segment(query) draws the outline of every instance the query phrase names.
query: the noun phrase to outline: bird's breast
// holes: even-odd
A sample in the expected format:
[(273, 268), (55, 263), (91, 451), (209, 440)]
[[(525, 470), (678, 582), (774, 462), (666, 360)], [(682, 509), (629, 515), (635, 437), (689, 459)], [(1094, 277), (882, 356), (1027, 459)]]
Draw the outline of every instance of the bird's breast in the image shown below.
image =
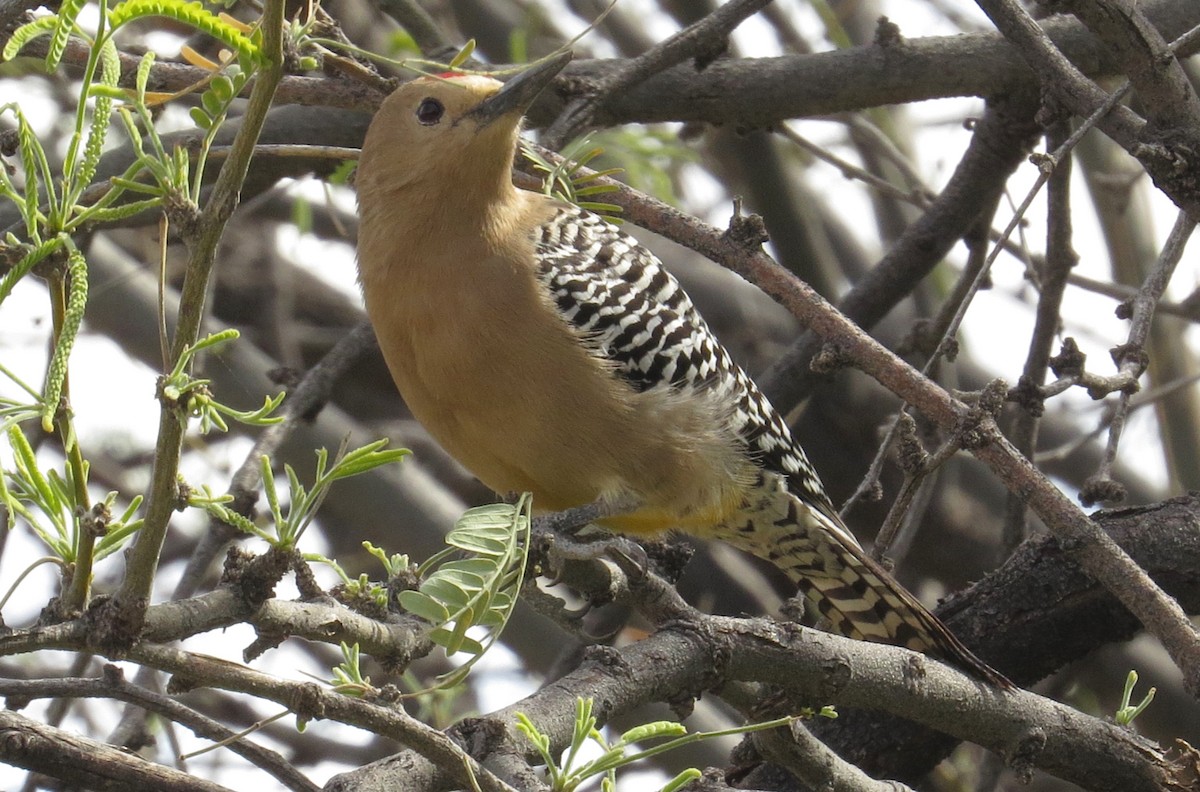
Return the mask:
[(744, 450), (725, 425), (720, 405), (700, 394), (682, 393), (668, 387), (639, 393), (583, 345), (574, 330), (557, 314), (534, 274), (498, 261), (476, 261), (468, 273), (463, 261), (446, 261), (443, 279), (412, 279), (397, 288), (378, 289), (363, 281), (367, 307), (389, 369), (412, 413), (451, 455), (496, 492), (530, 491), (539, 510), (558, 510), (591, 502), (602, 496), (635, 497), (646, 506), (612, 524), (620, 530), (651, 533), (675, 526), (698, 531), (740, 505), (748, 464)]

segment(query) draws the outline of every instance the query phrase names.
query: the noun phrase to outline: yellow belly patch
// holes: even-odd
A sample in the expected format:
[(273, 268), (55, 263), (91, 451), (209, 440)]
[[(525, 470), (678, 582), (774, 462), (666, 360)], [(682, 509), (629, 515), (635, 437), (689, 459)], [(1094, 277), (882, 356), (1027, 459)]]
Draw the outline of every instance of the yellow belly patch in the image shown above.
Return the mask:
[(652, 535), (674, 530), (702, 537), (709, 535), (713, 528), (727, 519), (739, 509), (741, 502), (741, 498), (729, 502), (682, 514), (674, 510), (656, 509), (640, 509), (632, 513), (605, 518), (597, 522), (604, 527), (615, 532), (642, 535)]

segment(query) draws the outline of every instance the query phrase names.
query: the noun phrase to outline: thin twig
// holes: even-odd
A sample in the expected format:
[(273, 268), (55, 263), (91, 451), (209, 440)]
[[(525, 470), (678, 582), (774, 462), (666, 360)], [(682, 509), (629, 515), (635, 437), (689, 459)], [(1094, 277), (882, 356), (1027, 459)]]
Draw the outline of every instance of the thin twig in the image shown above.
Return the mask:
[[(923, 484), (951, 458), (961, 449), (960, 438), (956, 436), (940, 446), (934, 454), (930, 455), (922, 462), (917, 470), (907, 472), (874, 543), (871, 554), (876, 561), (882, 561), (884, 557), (890, 558), (893, 564), (898, 563), (901, 556), (893, 550), (909, 510)], [(907, 424), (912, 425), (912, 418), (902, 411), (898, 417), (908, 418), (894, 424), (898, 431)]]
[[(1077, 273), (1073, 272), (1068, 275), (1068, 283), (1078, 288), (1123, 302), (1131, 300), (1137, 294), (1137, 288), (1125, 284), (1099, 281)], [(1176, 316), (1194, 323), (1200, 323), (1200, 312), (1193, 304), (1194, 300), (1185, 300), (1180, 302), (1160, 301), (1156, 309), (1156, 313)]]
[[(1078, 259), (1071, 245), (1070, 189), (1071, 157), (1062, 158), (1047, 184), (1047, 251), (1039, 277), (1040, 285), (1034, 325), (1021, 381), (1037, 388), (1044, 383), (1054, 342), (1058, 332), (1061, 319), (1060, 313), (1068, 275)], [(1014, 446), (1031, 459), (1037, 441), (1041, 404), (1018, 411), (1013, 419), (1010, 434)], [(1002, 532), (1002, 543), (1006, 556), (1026, 537), (1026, 505), (1017, 495), (1009, 493)], [(1058, 150), (1070, 137), (1068, 125), (1057, 124), (1047, 136), (1047, 149)]]
[[(1021, 54), (1039, 77), (1044, 88), (1076, 115), (1086, 118), (1110, 102), (1111, 97), (1071, 62), (1017, 0), (976, 0), (979, 6), (1003, 34), (1020, 49)], [(1183, 210), (1200, 220), (1200, 200), (1195, 197), (1188, 181), (1179, 179), (1174, 175), (1179, 166), (1176, 157), (1183, 156), (1185, 147), (1175, 153), (1159, 138), (1160, 130), (1146, 139), (1147, 122), (1127, 107), (1113, 106), (1097, 126), (1136, 158), (1154, 176), (1158, 187)], [(1177, 97), (1184, 106), (1177, 114), (1165, 112), (1171, 118), (1183, 117), (1192, 118), (1200, 114), (1194, 94), (1189, 86), (1186, 97)], [(1191, 29), (1164, 50), (1174, 56), (1178, 48), (1193, 38)]]
[[(1109, 427), (1112, 419), (1113, 409), (1109, 408), (1104, 410), (1097, 426), (1087, 433), (1055, 447), (1037, 452), (1033, 458), (1040, 468), (1046, 463), (1063, 460), (1103, 434)], [(1200, 381), (1200, 372), (1188, 376), (1179, 378), (1151, 389), (1140, 391), (1132, 395), (1129, 401), (1129, 411), (1132, 412), (1147, 406), (1151, 406), (1165, 398), (1183, 389), (1188, 388)]]
[[(1111, 97), (1080, 71), (1057, 47), (1048, 35), (1016, 0), (976, 0), (978, 5), (1008, 40), (1015, 44), (1045, 86), (1064, 101), (1076, 115), (1087, 117), (1103, 106)], [(1144, 122), (1127, 107), (1114, 107), (1100, 127), (1125, 148), (1135, 145)]]
[[(851, 319), (867, 329), (876, 324), (943, 260), (955, 243), (977, 224), (979, 216), (999, 198), (1006, 180), (1024, 158), (1038, 128), (1033, 120), (1037, 107), (1036, 97), (1018, 93), (988, 107), (983, 117), (977, 121), (968, 147), (949, 181), (926, 212), (905, 230), (894, 246), (840, 300), (839, 309)], [(810, 394), (819, 376), (810, 365), (821, 343), (811, 331), (796, 341), (759, 379), (759, 384), (779, 409), (788, 412)]]
[[(231, 508), (245, 516), (249, 515), (258, 497), (258, 488), (261, 481), (261, 456), (272, 456), (302, 421), (311, 421), (328, 400), (333, 388), (347, 370), (376, 345), (374, 333), (369, 324), (364, 321), (337, 342), (316, 365), (312, 366), (296, 386), (290, 390), (278, 415), (282, 420), (265, 428), (257, 437), (254, 444), (232, 477), (228, 492), (233, 498)], [(182, 599), (192, 595), (203, 575), (228, 541), (240, 533), (235, 529), (210, 523), (210, 527), (194, 551), (174, 591), (173, 599)]]
[(837, 118), (843, 121), (850, 133), (851, 138), (867, 143), (873, 151), (877, 152), (896, 168), (914, 193), (920, 193), (931, 199), (934, 194), (924, 183), (917, 166), (897, 145), (895, 141), (886, 133), (871, 121), (868, 113), (840, 113)]
[(724, 40), (742, 21), (767, 5), (771, 0), (730, 0), (699, 21), (666, 39), (639, 57), (627, 62), (616, 72), (608, 76), (587, 96), (570, 105), (543, 134), (543, 143), (548, 148), (557, 149), (587, 127), (595, 114), (609, 97), (625, 92), (655, 75), (692, 57), (701, 58), (711, 56), (724, 47)]
[[(1012, 234), (1019, 226), (1036, 196), (1086, 133), (1112, 109), (1129, 87), (1127, 82), (1086, 120), (1057, 148), (1045, 155), (1034, 155), (1030, 157), (1040, 168), (1039, 176), (1022, 201), (1014, 211), (1013, 217), (994, 243), (990, 252), (970, 278), (964, 277), (959, 282), (967, 286), (963, 293), (954, 295), (955, 299), (949, 299), (944, 307), (953, 306), (955, 310), (949, 321), (944, 323), (938, 345), (921, 370), (922, 375), (929, 376), (935, 365), (953, 348), (953, 340), (973, 299), (987, 279), (992, 265), (1008, 244)], [(868, 471), (866, 480), (859, 485), (852, 498), (875, 490), (882, 467), (882, 459), (894, 437), (897, 424), (893, 421)], [(847, 512), (853, 503), (849, 501), (843, 506), (842, 513)], [(971, 266), (967, 267), (963, 275), (971, 275)], [(900, 411), (907, 409), (908, 405), (903, 404)]]
[[(1126, 343), (1114, 350), (1120, 374), (1136, 382), (1147, 366), (1145, 346), (1156, 306), (1179, 262), (1196, 223), (1187, 213), (1181, 210), (1159, 257), (1132, 303), (1132, 313), (1130, 329)], [(1121, 389), (1116, 407), (1110, 422), (1108, 442), (1098, 472), (1089, 478), (1080, 496), (1087, 505), (1102, 500), (1107, 501), (1120, 500), (1124, 493), (1111, 476), (1129, 409), (1132, 388)]]
[[(952, 293), (944, 305), (939, 320), (940, 330), (938, 343), (921, 369), (921, 375), (928, 377), (944, 356), (954, 357), (951, 353), (956, 347), (954, 339), (972, 300), (988, 277), (991, 265), (995, 262), (1012, 233), (1022, 220), (1042, 181), (1032, 189), (1018, 209), (987, 256), (972, 255), (967, 267)], [(854, 495), (874, 489), (882, 469), (882, 461), (895, 437), (901, 414), (909, 408), (909, 404), (903, 403), (878, 449), (866, 475), (875, 477), (860, 484)], [(882, 557), (892, 536), (882, 545), (877, 545), (873, 552), (878, 557)], [(894, 519), (894, 525), (899, 526), (900, 516), (889, 513), (889, 519)], [(852, 503), (848, 502), (842, 508), (843, 513), (847, 512)], [(978, 265), (973, 267), (971, 263), (978, 260)]]
[(779, 132), (790, 141), (819, 159), (838, 169), (846, 179), (856, 179), (884, 194), (901, 201), (906, 202), (923, 209), (927, 208), (933, 196), (924, 186), (919, 184), (911, 190), (906, 191), (836, 155), (804, 137), (794, 130), (790, 124), (780, 124)]
[(324, 717), (362, 728), (410, 746), (435, 763), (447, 780), (467, 788), (474, 780), (484, 792), (516, 792), (481, 765), (445, 734), (407, 714), (402, 707), (369, 701), (345, 695), (314, 683), (285, 680), (238, 664), (170, 647), (141, 642), (130, 650), (129, 659), (172, 673), (179, 684), (196, 684), (244, 693), (283, 705), (302, 718)]
[(1162, 35), (1143, 14), (1138, 3), (1121, 0), (1064, 0), (1063, 4), (1102, 41), (1137, 90), (1139, 111), (1155, 130), (1200, 128), (1200, 101), (1172, 47), (1168, 46)]

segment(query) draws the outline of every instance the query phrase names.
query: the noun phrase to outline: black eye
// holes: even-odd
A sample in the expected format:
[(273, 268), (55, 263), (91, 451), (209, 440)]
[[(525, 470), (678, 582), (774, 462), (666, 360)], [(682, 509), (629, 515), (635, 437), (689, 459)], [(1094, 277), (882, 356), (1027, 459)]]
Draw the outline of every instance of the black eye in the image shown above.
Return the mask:
[(419, 122), (424, 125), (435, 125), (440, 121), (444, 113), (445, 108), (439, 100), (432, 98), (426, 98), (421, 101), (416, 111), (416, 116)]

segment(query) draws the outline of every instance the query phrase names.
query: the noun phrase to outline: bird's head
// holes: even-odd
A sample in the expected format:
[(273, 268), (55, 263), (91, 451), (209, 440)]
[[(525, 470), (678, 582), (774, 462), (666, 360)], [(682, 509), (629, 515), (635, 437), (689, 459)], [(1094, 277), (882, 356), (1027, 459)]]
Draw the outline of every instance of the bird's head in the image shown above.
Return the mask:
[(359, 191), (390, 193), (411, 186), (446, 189), (467, 188), (476, 183), (491, 186), (496, 178), (507, 180), (522, 116), (538, 95), (571, 58), (568, 52), (534, 65), (504, 83), (486, 76), (454, 74), (422, 77), (403, 84), (383, 102), (368, 131), (360, 157), (357, 180)]

